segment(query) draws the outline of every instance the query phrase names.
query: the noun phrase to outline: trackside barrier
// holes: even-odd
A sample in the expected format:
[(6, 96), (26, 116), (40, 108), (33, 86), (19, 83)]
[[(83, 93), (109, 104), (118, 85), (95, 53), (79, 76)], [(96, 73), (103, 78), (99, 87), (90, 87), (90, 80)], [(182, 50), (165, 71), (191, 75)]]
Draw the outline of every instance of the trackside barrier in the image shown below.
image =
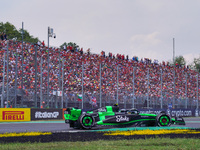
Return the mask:
[(58, 120), (63, 119), (63, 109), (36, 109), (32, 108), (31, 111), (31, 120)]
[(31, 120), (30, 115), (31, 109), (29, 108), (0, 108), (0, 122), (16, 122), (25, 121), (29, 121)]
[[(0, 108), (0, 122), (16, 122), (25, 121), (44, 120), (60, 120), (64, 119), (64, 112), (65, 108), (63, 109), (46, 109), (28, 108)], [(158, 114), (164, 111), (168, 114), (173, 117), (177, 116), (184, 117), (196, 117), (200, 116), (200, 110), (192, 109), (151, 109), (137, 109), (141, 112), (139, 113), (153, 113)]]

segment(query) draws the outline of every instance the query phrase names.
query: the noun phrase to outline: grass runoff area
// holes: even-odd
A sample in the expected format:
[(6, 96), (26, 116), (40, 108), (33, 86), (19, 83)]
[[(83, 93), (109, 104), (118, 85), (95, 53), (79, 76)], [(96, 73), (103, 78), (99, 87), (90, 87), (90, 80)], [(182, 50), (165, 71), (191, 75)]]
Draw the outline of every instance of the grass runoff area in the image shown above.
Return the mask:
[(174, 139), (166, 138), (161, 138), (155, 137), (157, 138), (142, 139), (122, 140), (100, 140), (96, 141), (80, 142), (62, 142), (36, 143), (29, 143), (31, 142), (25, 143), (11, 143), (3, 144), (5, 143), (0, 143), (0, 149), (3, 150), (55, 150), (61, 150), (65, 149), (70, 150), (75, 150), (79, 149), (84, 150), (88, 150), (92, 149), (99, 150), (125, 150), (123, 149), (132, 150), (136, 149), (145, 150), (153, 150), (157, 149), (162, 150), (192, 150), (200, 150), (200, 139), (196, 138), (172, 138)]

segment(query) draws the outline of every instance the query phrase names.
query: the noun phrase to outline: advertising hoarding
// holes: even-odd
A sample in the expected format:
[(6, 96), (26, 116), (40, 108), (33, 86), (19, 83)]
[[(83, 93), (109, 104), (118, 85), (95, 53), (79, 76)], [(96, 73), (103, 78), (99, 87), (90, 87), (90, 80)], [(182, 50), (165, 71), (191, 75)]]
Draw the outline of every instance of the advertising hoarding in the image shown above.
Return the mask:
[(31, 120), (56, 120), (63, 119), (63, 110), (61, 109), (31, 109)]
[(30, 108), (0, 108), (0, 122), (13, 122), (26, 121), (30, 121), (30, 116), (31, 118), (30, 112)]

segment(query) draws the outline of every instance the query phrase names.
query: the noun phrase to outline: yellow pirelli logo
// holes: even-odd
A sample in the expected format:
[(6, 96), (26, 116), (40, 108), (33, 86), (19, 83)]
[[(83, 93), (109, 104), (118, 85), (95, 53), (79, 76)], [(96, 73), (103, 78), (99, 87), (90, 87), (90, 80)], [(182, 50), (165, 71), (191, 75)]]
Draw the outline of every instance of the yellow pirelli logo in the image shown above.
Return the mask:
[(3, 122), (8, 122), (12, 121), (10, 122), (21, 121), (30, 121), (30, 109), (28, 108), (21, 109), (17, 108), (4, 108), (2, 109), (1, 107), (0, 112), (0, 121)]

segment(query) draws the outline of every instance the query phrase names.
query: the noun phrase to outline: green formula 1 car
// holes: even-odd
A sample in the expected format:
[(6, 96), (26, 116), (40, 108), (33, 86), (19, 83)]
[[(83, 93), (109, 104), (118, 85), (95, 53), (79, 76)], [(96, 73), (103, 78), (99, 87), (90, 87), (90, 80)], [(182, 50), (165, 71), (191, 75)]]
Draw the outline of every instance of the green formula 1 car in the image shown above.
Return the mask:
[(73, 108), (67, 108), (64, 112), (65, 123), (69, 124), (71, 128), (90, 129), (99, 125), (123, 126), (169, 126), (172, 124), (185, 125), (185, 121), (180, 117), (171, 118), (170, 116), (163, 112), (158, 115), (154, 114), (142, 114), (136, 109), (121, 109), (120, 111), (118, 106), (107, 106), (91, 111), (85, 111), (81, 109)]

